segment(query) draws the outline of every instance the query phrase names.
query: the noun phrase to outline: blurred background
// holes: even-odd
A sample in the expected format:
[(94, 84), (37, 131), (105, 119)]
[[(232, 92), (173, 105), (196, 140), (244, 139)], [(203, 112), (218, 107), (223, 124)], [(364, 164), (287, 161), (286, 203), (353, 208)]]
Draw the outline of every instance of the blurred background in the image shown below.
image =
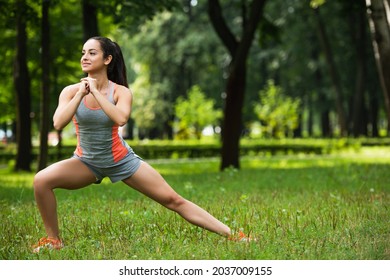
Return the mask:
[(83, 75), (79, 64), (83, 44), (90, 37), (99, 35), (109, 37), (121, 46), (127, 66), (129, 84), (134, 94), (133, 112), (128, 124), (121, 129), (123, 135), (143, 157), (221, 156), (221, 169), (232, 166), (239, 169), (239, 158), (245, 152), (256, 155), (268, 147), (271, 154), (277, 149), (318, 152), (329, 146), (329, 142), (312, 142), (326, 139), (349, 141), (362, 138), (367, 143), (388, 143), (390, 112), (390, 29), (386, 7), (388, 1), (354, 0), (173, 0), (152, 1), (132, 0), (41, 0), (0, 0), (0, 148), (1, 164), (20, 170), (42, 169), (52, 161), (71, 156), (76, 140), (72, 124), (58, 132), (53, 130), (52, 117), (61, 91), (65, 86), (78, 82)]

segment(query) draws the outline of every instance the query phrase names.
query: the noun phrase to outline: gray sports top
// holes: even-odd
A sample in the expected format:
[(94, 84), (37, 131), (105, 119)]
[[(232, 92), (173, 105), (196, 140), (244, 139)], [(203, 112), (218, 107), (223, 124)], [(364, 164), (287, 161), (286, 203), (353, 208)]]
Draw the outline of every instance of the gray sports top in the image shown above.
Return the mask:
[[(131, 148), (124, 140), (118, 131), (119, 125), (115, 124), (105, 113), (100, 107), (96, 108), (89, 107), (86, 101), (86, 97), (84, 97), (79, 106), (73, 119), (76, 130), (77, 140), (77, 147), (74, 153), (83, 160), (97, 167), (109, 167), (114, 166), (130, 152), (132, 152)], [(110, 81), (109, 82), (108, 100), (114, 105), (114, 92), (116, 88), (116, 84)]]

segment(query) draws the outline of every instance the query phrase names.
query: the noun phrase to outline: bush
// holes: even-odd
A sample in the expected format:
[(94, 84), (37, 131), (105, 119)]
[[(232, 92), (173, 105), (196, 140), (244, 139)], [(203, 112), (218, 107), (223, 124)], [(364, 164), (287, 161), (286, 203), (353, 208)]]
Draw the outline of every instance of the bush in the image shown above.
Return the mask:
[[(284, 154), (328, 154), (348, 148), (358, 149), (363, 145), (390, 145), (389, 139), (378, 140), (364, 139), (351, 139), (344, 138), (340, 139), (284, 139), (280, 140), (272, 139), (242, 139), (240, 145), (240, 156), (260, 156)], [(221, 145), (218, 141), (214, 141), (210, 142), (193, 140), (183, 141), (153, 140), (155, 141), (128, 141), (129, 144), (139, 156), (145, 159), (180, 158), (200, 158), (219, 157)], [(71, 157), (75, 149), (75, 145), (64, 145), (59, 152), (57, 147), (49, 147), (49, 162), (52, 162)], [(1, 163), (4, 164), (15, 158), (16, 152), (16, 145), (11, 146), (0, 146)], [(38, 156), (38, 148), (34, 146), (33, 154), (35, 160)]]

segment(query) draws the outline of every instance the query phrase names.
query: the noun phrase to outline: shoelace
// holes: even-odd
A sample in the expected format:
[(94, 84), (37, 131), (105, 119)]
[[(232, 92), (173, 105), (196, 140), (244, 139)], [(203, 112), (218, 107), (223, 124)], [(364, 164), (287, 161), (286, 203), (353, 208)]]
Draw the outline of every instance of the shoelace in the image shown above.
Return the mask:
[(47, 237), (42, 237), (38, 242), (37, 244), (33, 246), (33, 251), (34, 253), (38, 253), (39, 252), (41, 248), (48, 247), (51, 249), (55, 249), (59, 250), (59, 249), (63, 248), (63, 242), (59, 239)]
[(244, 242), (248, 242), (257, 241), (256, 239), (251, 237), (252, 236), (247, 236), (246, 234), (241, 231), (239, 231), (238, 234), (238, 236), (230, 236), (228, 239), (232, 241)]

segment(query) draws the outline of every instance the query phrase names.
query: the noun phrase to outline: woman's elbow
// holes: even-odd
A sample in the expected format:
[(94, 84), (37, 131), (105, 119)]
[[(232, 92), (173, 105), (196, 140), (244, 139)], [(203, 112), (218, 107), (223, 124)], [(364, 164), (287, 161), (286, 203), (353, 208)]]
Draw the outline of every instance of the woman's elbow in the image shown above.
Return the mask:
[(53, 126), (55, 130), (59, 131), (63, 129), (63, 127), (55, 123), (54, 124)]
[(64, 127), (64, 126), (61, 122), (54, 120), (53, 121), (53, 126), (55, 130), (59, 131), (63, 129)]
[(117, 114), (115, 121), (116, 124), (121, 127), (127, 124), (130, 117), (130, 115), (128, 114), (122, 113), (124, 114)]
[(121, 117), (116, 120), (116, 123), (119, 124), (117, 125), (121, 127), (127, 124), (129, 119), (129, 117), (125, 116)]
[(127, 124), (127, 120), (122, 120), (124, 121), (120, 121), (116, 124), (119, 124), (117, 125), (121, 127)]

